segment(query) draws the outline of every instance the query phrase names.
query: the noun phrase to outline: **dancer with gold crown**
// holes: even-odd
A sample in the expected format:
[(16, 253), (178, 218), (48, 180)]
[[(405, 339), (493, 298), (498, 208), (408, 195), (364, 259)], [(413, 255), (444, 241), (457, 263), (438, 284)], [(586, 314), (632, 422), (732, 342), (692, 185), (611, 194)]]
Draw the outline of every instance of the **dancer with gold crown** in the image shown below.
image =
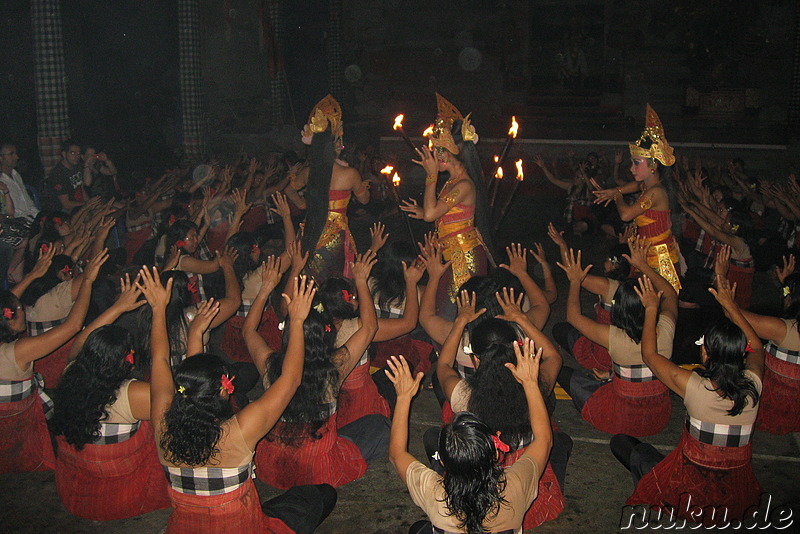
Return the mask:
[(303, 250), (311, 251), (305, 271), (320, 284), (330, 276), (341, 275), (352, 279), (351, 264), (354, 260), (356, 249), (348, 224), (346, 213), (351, 195), (355, 195), (359, 202), (366, 203), (369, 199), (369, 189), (357, 170), (348, 166), (337, 158), (342, 149), (343, 126), (341, 106), (332, 96), (328, 95), (314, 107), (302, 132), (303, 143), (311, 146), (310, 155), (311, 163), (306, 193), (307, 211), (303, 239)]
[[(413, 218), (435, 223), (438, 239), (443, 251), (444, 260), (452, 262), (451, 280), (444, 279), (440, 285), (437, 300), (438, 314), (451, 319), (455, 317), (456, 307), (455, 303), (459, 287), (474, 275), (485, 275), (491, 258), (487, 200), (482, 169), (475, 145), (479, 138), (468, 116), (464, 117), (451, 103), (437, 93), (438, 113), (433, 132), (429, 138), (433, 150), (426, 148), (416, 149), (421, 159), (412, 161), (424, 168), (427, 173), (423, 203), (420, 207), (415, 199), (403, 201), (401, 209)], [(448, 179), (437, 196), (436, 189), (439, 173), (448, 173)]]
[[(656, 112), (647, 104), (646, 123), (644, 131), (638, 140), (629, 146), (631, 157), (631, 172), (635, 180), (618, 188), (594, 191), (596, 197), (595, 203), (608, 204), (613, 201), (623, 221), (634, 221), (638, 230), (638, 235), (646, 238), (649, 248), (647, 255), (647, 263), (678, 291), (681, 287), (677, 268), (680, 255), (672, 230), (669, 187), (671, 187), (671, 167), (675, 161), (673, 150), (666, 139), (661, 121)], [(623, 199), (624, 194), (640, 192), (637, 202), (629, 206)]]

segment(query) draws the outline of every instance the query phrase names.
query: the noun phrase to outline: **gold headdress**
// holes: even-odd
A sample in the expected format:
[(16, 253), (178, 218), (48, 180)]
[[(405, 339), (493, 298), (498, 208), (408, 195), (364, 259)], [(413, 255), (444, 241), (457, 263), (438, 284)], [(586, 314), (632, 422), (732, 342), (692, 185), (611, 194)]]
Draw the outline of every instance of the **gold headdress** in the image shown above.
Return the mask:
[(330, 123), (332, 135), (341, 135), (342, 117), (342, 112), (339, 104), (329, 93), (326, 97), (319, 101), (311, 112), (308, 120), (307, 129), (313, 134), (324, 132)]
[[(646, 116), (646, 125), (640, 138), (633, 144), (629, 145), (630, 152), (632, 157), (649, 158), (657, 160), (666, 166), (672, 166), (675, 162), (675, 158), (673, 148), (669, 145), (664, 133), (663, 127), (659, 117), (655, 111), (647, 103)], [(651, 141), (651, 146), (646, 149), (641, 147), (642, 143), (647, 140)]]
[(478, 136), (474, 127), (470, 124), (469, 113), (465, 119), (455, 106), (438, 93), (436, 93), (437, 101), (437, 118), (435, 123), (433, 132), (429, 138), (433, 147), (441, 147), (454, 154), (458, 154), (459, 150), (452, 135), (452, 125), (457, 120), (462, 120), (461, 134), (464, 141), (478, 142)]

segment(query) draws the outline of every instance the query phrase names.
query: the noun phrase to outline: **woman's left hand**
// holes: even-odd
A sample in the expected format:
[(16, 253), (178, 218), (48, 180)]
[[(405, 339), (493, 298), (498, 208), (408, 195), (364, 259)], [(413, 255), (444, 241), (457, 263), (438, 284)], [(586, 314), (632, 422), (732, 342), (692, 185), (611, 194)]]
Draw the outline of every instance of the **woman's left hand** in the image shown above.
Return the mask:
[(497, 316), (496, 318), (511, 322), (519, 322), (524, 316), (521, 307), (524, 296), (522, 293), (517, 297), (513, 288), (503, 287), (501, 295), (500, 291), (496, 293), (496, 298), (501, 307), (503, 313)]
[(424, 373), (418, 372), (415, 377), (412, 376), (409, 366), (404, 357), (400, 356), (391, 356), (387, 363), (389, 368), (385, 372), (390, 381), (394, 384), (395, 390), (398, 398), (405, 398), (410, 399), (418, 392)]
[(657, 310), (660, 304), (661, 299), (663, 295), (663, 291), (656, 292), (651, 280), (646, 276), (641, 276), (638, 280), (638, 287), (634, 285), (634, 290), (639, 297), (645, 309), (650, 308), (654, 308)]
[(414, 219), (423, 219), (423, 208), (419, 206), (416, 200), (412, 198), (413, 199), (405, 200), (401, 201), (401, 205), (399, 207), (402, 211), (408, 214), (408, 216)]
[(475, 292), (470, 293), (463, 289), (456, 299), (456, 302), (458, 309), (457, 317), (465, 320), (466, 323), (470, 323), (485, 312), (486, 308), (481, 308), (480, 310), (476, 310), (476, 302), (477, 298)]
[(536, 350), (533, 340), (526, 338), (520, 342), (514, 342), (513, 347), (517, 364), (509, 363), (503, 364), (509, 369), (516, 380), (522, 385), (531, 384), (538, 386), (539, 366), (543, 350), (542, 346)]
[(426, 147), (417, 147), (415, 149), (420, 158), (419, 160), (413, 160), (411, 161), (423, 167), (428, 175), (438, 175), (438, 163), (433, 154), (432, 150)]
[(357, 282), (361, 281), (366, 282), (374, 265), (377, 261), (375, 253), (371, 250), (367, 250), (363, 255), (356, 255), (355, 260), (352, 265), (353, 278)]
[(500, 264), (500, 267), (505, 269), (518, 278), (527, 275), (527, 256), (528, 250), (519, 243), (513, 243), (506, 248), (506, 252), (509, 259), (509, 264)]

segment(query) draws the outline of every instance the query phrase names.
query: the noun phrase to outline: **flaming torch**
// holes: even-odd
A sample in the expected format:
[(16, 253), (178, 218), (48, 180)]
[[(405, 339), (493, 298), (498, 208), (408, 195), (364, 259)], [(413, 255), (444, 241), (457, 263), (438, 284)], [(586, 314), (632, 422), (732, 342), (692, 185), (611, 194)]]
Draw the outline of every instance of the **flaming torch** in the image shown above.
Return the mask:
[(416, 154), (416, 148), (404, 130), (402, 122), (404, 118), (403, 113), (394, 118), (393, 130), (399, 131), (404, 141), (414, 154)]
[(392, 183), (395, 188), (399, 186), (401, 182), (401, 178), (400, 178), (398, 173), (396, 171), (392, 179)]
[[(394, 175), (392, 179), (392, 185), (391, 190), (393, 198), (399, 208), (401, 204), (397, 189), (401, 182), (401, 178), (397, 172), (394, 172)], [(410, 222), (408, 217), (406, 216), (402, 218), (405, 220), (407, 229), (412, 243), (416, 242)], [(388, 178), (388, 177), (394, 170), (393, 166), (388, 165), (379, 171)]]
[(431, 149), (432, 147), (432, 142), (430, 138), (430, 137), (433, 133), (434, 126), (432, 123), (431, 125), (423, 131), (422, 136), (428, 138), (428, 148)]
[[(519, 126), (514, 115), (512, 117), (511, 124), (506, 141), (499, 156), (495, 160), (495, 170), (493, 175), (497, 176), (497, 171), (502, 165), (509, 151), (514, 139), (517, 137)], [(494, 184), (494, 189), (491, 194), (490, 206), (494, 207), (495, 198), (500, 184)], [(490, 188), (493, 186), (490, 182)]]
[(520, 159), (515, 162), (515, 164), (517, 171), (516, 179), (508, 196), (506, 201), (502, 207), (498, 217), (497, 217), (494, 229), (495, 233), (506, 214), (515, 196), (516, 192), (520, 185), (524, 180), (523, 161)]

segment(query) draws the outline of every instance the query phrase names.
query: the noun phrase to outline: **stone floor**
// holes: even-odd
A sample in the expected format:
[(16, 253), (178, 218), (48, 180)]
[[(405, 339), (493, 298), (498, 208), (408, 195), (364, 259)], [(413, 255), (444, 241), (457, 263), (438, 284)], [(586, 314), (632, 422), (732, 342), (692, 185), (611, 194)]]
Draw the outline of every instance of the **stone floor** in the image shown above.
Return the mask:
[[(573, 438), (574, 447), (568, 470), (565, 490), (566, 508), (559, 518), (536, 529), (544, 533), (606, 533), (619, 531), (623, 504), (633, 488), (629, 473), (613, 458), (608, 447), (609, 436), (583, 422), (569, 400), (558, 400), (555, 416), (559, 426)], [(137, 518), (102, 523), (78, 519), (63, 509), (55, 489), (53, 472), (0, 476), (0, 532), (29, 533), (39, 532), (90, 533), (158, 533), (165, 528), (169, 510), (154, 512)], [(319, 533), (372, 533), (403, 534), (413, 522), (424, 517), (413, 503), (388, 461), (384, 459), (373, 464), (363, 478), (339, 488), (339, 501), (333, 513), (319, 529)], [(754, 436), (753, 464), (756, 475), (765, 489), (772, 497), (772, 506), (789, 505), (795, 512), (795, 524), (800, 510), (800, 499), (794, 485), (800, 478), (800, 442), (797, 435), (778, 436), (759, 433)], [(562, 205), (550, 199), (520, 198), (515, 201), (498, 237), (500, 242), (521, 241), (527, 245), (535, 241), (543, 242), (554, 263), (555, 249), (545, 236), (546, 221), (558, 219)], [(410, 451), (419, 458), (423, 457), (421, 436), (426, 429), (440, 423), (439, 406), (432, 391), (424, 388), (412, 406)], [(674, 411), (668, 429), (646, 440), (666, 453), (678, 442), (685, 411), (679, 398), (673, 396)], [(567, 238), (596, 264), (602, 258), (606, 244), (602, 238), (588, 236), (577, 239)], [(554, 304), (548, 328), (565, 317), (566, 279), (557, 268), (555, 274), (560, 293), (559, 300)], [(757, 296), (765, 307), (777, 289), (768, 276), (759, 276)], [(362, 242), (372, 221), (367, 217), (352, 222), (357, 241)], [(391, 217), (383, 217), (393, 234), (405, 234), (404, 224)], [(257, 482), (262, 500), (277, 494), (275, 490)], [(587, 296), (583, 310), (589, 310), (590, 301)], [(795, 525), (784, 532), (799, 532)], [(422, 228), (415, 226), (414, 230), (420, 237)]]

